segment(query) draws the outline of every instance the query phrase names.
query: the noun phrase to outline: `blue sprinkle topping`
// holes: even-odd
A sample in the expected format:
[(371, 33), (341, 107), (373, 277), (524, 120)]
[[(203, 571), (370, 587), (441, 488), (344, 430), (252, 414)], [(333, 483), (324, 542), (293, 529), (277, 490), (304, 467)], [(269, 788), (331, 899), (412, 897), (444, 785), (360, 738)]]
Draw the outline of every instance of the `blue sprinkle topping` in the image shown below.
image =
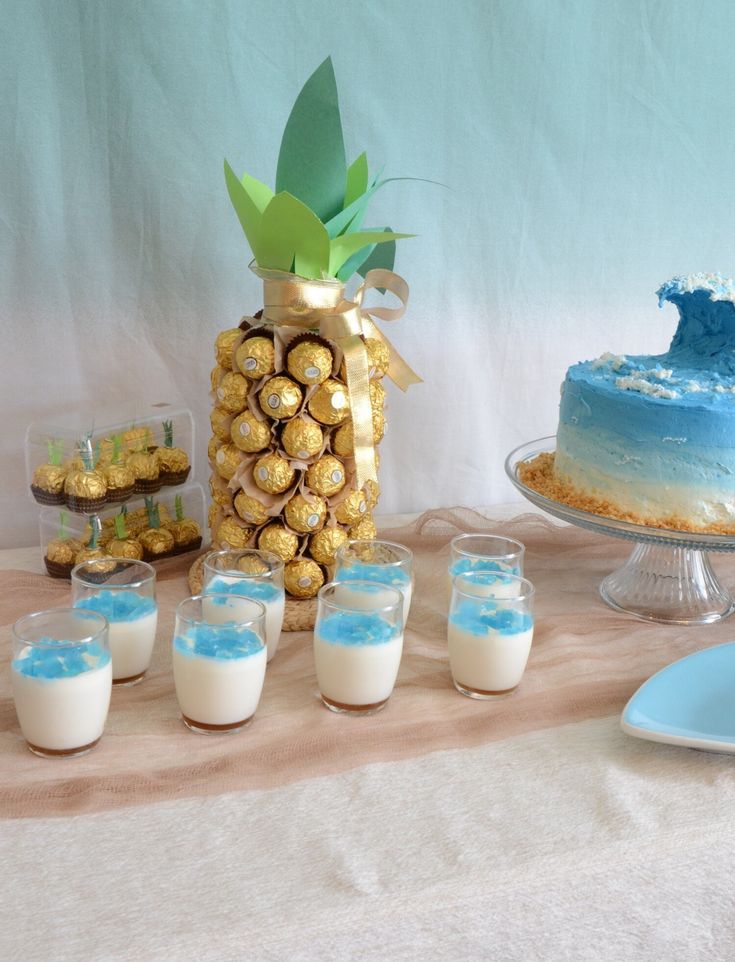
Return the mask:
[(76, 602), (74, 607), (79, 608), (90, 609), (103, 615), (111, 622), (133, 621), (153, 613), (157, 610), (156, 603), (154, 599), (129, 590), (104, 590), (96, 594)]
[(183, 635), (175, 636), (174, 647), (184, 655), (192, 657), (202, 657), (231, 660), (249, 657), (264, 650), (264, 644), (257, 634), (250, 629), (239, 628), (234, 623), (214, 626), (202, 625), (189, 628)]
[(501, 572), (507, 574), (521, 575), (520, 566), (512, 566), (488, 559), (479, 559), (461, 558), (456, 561), (450, 566), (449, 571), (450, 575), (454, 576), (471, 572)]
[(391, 624), (376, 613), (339, 611), (326, 616), (319, 624), (317, 632), (320, 639), (329, 643), (350, 646), (383, 644), (393, 640), (399, 636), (400, 632), (399, 626)]
[(44, 637), (40, 642), (53, 647), (43, 648), (29, 647), (25, 655), (12, 661), (12, 668), (19, 673), (31, 677), (47, 679), (56, 679), (74, 676), (103, 667), (111, 660), (108, 652), (95, 643), (80, 645)]
[(450, 615), (450, 622), (461, 629), (480, 636), (485, 636), (493, 632), (509, 635), (515, 634), (529, 630), (533, 625), (533, 618), (529, 613), (507, 608), (497, 607), (490, 601), (477, 602), (463, 599), (456, 606)]
[(338, 580), (359, 581), (370, 581), (400, 588), (409, 584), (411, 579), (409, 574), (402, 568), (385, 565), (362, 563), (355, 563), (338, 569)]
[[(283, 593), (283, 589), (269, 581), (260, 581), (248, 577), (229, 582), (221, 578), (215, 578), (205, 587), (204, 594), (211, 594), (215, 593), (235, 595), (265, 602), (277, 600)], [(213, 599), (213, 604), (226, 605), (226, 599)]]

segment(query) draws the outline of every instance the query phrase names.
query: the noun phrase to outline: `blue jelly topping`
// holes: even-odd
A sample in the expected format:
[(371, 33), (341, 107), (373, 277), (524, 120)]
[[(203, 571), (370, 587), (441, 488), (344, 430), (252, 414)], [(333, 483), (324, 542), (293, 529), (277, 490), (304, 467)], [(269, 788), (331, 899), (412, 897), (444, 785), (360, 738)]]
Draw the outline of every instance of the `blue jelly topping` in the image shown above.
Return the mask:
[(460, 600), (451, 613), (449, 619), (452, 624), (463, 630), (479, 636), (487, 636), (491, 631), (507, 635), (515, 634), (529, 630), (533, 625), (533, 618), (529, 613), (507, 608), (497, 607), (490, 601), (477, 602), (468, 600)]
[(231, 660), (249, 657), (258, 653), (264, 649), (264, 644), (255, 632), (249, 629), (243, 629), (233, 624), (213, 626), (205, 625), (189, 627), (183, 635), (177, 635), (174, 639), (174, 646), (182, 654), (193, 657), (205, 657), (226, 660)]
[[(521, 575), (520, 567), (516, 566), (504, 564), (490, 559), (482, 559), (460, 558), (451, 565), (449, 569), (450, 576), (454, 576), (471, 572), (500, 572), (506, 574)], [(483, 583), (492, 583), (492, 579), (488, 581), (482, 578)]]
[(391, 624), (377, 613), (363, 612), (338, 611), (330, 614), (320, 621), (317, 632), (320, 639), (331, 644), (339, 644), (349, 646), (384, 644), (397, 638), (401, 632), (399, 626)]
[(28, 647), (24, 656), (13, 660), (12, 669), (26, 676), (47, 679), (56, 679), (74, 676), (103, 667), (109, 663), (111, 654), (95, 643), (78, 645), (65, 641), (59, 641), (49, 638), (42, 638), (41, 643), (50, 647)]
[[(269, 581), (260, 581), (249, 578), (239, 579), (229, 582), (221, 578), (214, 578), (205, 588), (204, 594), (228, 594), (266, 602), (277, 600), (283, 593), (283, 589)], [(212, 599), (213, 604), (226, 605), (226, 598)]]
[(154, 613), (157, 609), (155, 600), (151, 598), (129, 590), (104, 590), (94, 595), (76, 602), (74, 607), (93, 610), (103, 615), (111, 622), (132, 621)]
[(411, 581), (410, 575), (403, 568), (377, 564), (371, 564), (359, 562), (340, 568), (338, 572), (338, 578), (342, 580), (355, 581), (370, 581), (399, 588), (405, 588)]

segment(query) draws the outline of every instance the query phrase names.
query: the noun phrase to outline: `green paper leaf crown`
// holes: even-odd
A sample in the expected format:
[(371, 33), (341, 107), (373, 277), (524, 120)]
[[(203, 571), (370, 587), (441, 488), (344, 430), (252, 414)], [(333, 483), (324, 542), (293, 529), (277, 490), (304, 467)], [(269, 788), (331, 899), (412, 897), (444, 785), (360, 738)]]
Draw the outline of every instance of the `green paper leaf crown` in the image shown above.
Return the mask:
[(396, 240), (414, 235), (395, 233), (387, 227), (361, 231), (369, 200), (389, 179), (380, 179), (380, 174), (370, 180), (366, 153), (362, 153), (347, 167), (336, 83), (331, 58), (327, 58), (308, 79), (295, 102), (284, 131), (277, 164), (276, 192), (246, 173), (239, 179), (225, 159), (225, 178), (229, 196), (259, 268), (291, 272), (308, 279), (336, 278), (344, 282), (357, 271), (363, 276), (374, 266), (393, 268)]

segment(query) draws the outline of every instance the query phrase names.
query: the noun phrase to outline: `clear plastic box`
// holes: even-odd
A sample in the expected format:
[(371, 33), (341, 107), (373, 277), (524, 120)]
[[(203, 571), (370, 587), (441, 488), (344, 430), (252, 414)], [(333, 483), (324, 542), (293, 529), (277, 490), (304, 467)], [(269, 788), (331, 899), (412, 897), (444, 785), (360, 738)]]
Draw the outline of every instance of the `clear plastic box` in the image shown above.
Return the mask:
[(104, 407), (73, 408), (31, 424), (26, 433), (26, 468), (29, 493), (38, 503), (66, 508), (77, 513), (93, 514), (107, 507), (185, 483), (193, 469), (194, 423), (189, 409), (166, 403), (130, 403)]
[[(136, 498), (123, 505), (109, 506), (94, 517), (85, 517), (70, 511), (65, 507), (45, 507), (41, 510), (39, 524), (42, 555), (47, 572), (53, 577), (68, 578), (75, 563), (89, 557), (125, 557), (154, 562), (199, 549), (209, 541), (206, 523), (204, 490), (200, 484), (194, 483), (175, 488), (166, 488), (145, 498)], [(92, 538), (92, 528), (96, 527), (96, 536)]]

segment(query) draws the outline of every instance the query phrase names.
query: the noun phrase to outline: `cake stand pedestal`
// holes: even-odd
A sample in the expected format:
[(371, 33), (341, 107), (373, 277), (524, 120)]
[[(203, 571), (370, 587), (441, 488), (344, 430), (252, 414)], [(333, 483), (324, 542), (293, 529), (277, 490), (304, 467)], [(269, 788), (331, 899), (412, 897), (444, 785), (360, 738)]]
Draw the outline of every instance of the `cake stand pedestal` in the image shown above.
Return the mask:
[(611, 607), (649, 621), (685, 625), (700, 625), (722, 620), (735, 612), (735, 601), (730, 593), (718, 580), (707, 557), (710, 551), (735, 552), (735, 537), (660, 529), (593, 514), (550, 499), (524, 484), (518, 475), (519, 467), (544, 452), (554, 452), (556, 439), (552, 436), (527, 443), (510, 453), (506, 461), (506, 471), (513, 484), (529, 501), (556, 518), (596, 532), (637, 542), (628, 560), (603, 580), (599, 588), (602, 599)]

